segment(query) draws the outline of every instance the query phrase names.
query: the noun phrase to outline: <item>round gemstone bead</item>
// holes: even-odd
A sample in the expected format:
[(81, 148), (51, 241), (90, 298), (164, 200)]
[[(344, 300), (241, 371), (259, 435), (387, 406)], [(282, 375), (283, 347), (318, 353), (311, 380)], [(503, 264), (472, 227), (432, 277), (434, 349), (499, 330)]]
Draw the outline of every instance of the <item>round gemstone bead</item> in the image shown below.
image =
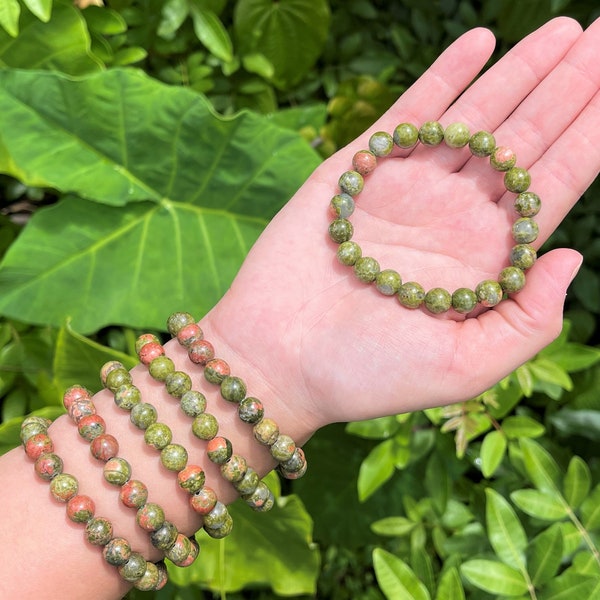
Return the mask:
[(232, 446), (230, 441), (226, 438), (219, 436), (210, 440), (207, 445), (207, 457), (214, 463), (219, 464), (223, 464), (232, 457)]
[(119, 566), (125, 564), (131, 556), (132, 550), (130, 544), (125, 538), (119, 537), (114, 537), (103, 547), (103, 556), (106, 562), (114, 566)]
[(160, 459), (163, 466), (168, 470), (177, 472), (182, 470), (187, 464), (188, 458), (188, 454), (185, 448), (181, 445), (171, 443), (161, 450)]
[(233, 454), (228, 461), (221, 465), (221, 473), (224, 478), (225, 479), (230, 482), (236, 482), (242, 480), (248, 468), (246, 460), (241, 456)]
[(515, 210), (523, 217), (532, 217), (536, 215), (541, 208), (541, 199), (536, 193), (526, 191), (519, 194), (516, 198), (514, 204)]
[(71, 498), (67, 503), (66, 509), (68, 518), (72, 521), (78, 523), (84, 523), (89, 521), (94, 516), (95, 510), (95, 504), (91, 498), (85, 495), (80, 495), (78, 494)]
[(410, 308), (417, 308), (421, 306), (425, 298), (425, 292), (422, 286), (415, 282), (407, 282), (402, 284), (397, 295), (399, 302), (404, 306)]
[(204, 485), (205, 481), (205, 472), (200, 466), (194, 465), (188, 465), (177, 474), (177, 478), (179, 486), (190, 494), (193, 494), (200, 490)]
[(297, 447), (289, 460), (281, 462), (281, 463), (278, 467), (279, 471), (285, 478), (294, 479), (302, 476), (307, 471), (307, 461), (304, 452), (301, 448)]
[(342, 192), (346, 193), (351, 196), (355, 196), (361, 192), (364, 186), (364, 179), (358, 172), (351, 170), (343, 173), (339, 179), (338, 184)]
[(207, 401), (205, 396), (198, 391), (190, 390), (183, 395), (180, 400), (180, 407), (185, 414), (191, 417), (196, 417), (203, 413), (206, 408)]
[(215, 357), (215, 353), (214, 348), (211, 343), (206, 340), (201, 340), (193, 343), (188, 348), (188, 357), (194, 364), (198, 364), (204, 366)]
[(330, 238), (336, 243), (340, 243), (345, 242), (351, 239), (354, 231), (352, 223), (346, 219), (341, 218), (333, 221), (330, 225), (328, 230)]
[(43, 480), (50, 481), (62, 472), (63, 468), (63, 461), (59, 456), (53, 453), (42, 454), (35, 462), (34, 469), (37, 475)]
[(82, 386), (78, 385), (73, 385), (68, 388), (65, 392), (63, 396), (63, 404), (66, 410), (68, 411), (72, 403), (79, 400), (84, 399), (91, 399), (92, 393), (86, 388)]
[(213, 509), (217, 502), (217, 497), (214, 490), (205, 486), (202, 489), (190, 496), (190, 505), (194, 511), (201, 515), (209, 514)]
[(25, 418), (21, 425), (20, 434), (20, 438), (24, 445), (32, 437), (40, 433), (46, 433), (52, 421), (36, 416), (30, 416)]
[(380, 265), (373, 257), (361, 257), (354, 263), (354, 273), (359, 280), (366, 283), (370, 283), (374, 281), (380, 271)]
[(479, 131), (474, 134), (469, 141), (469, 148), (472, 154), (477, 157), (486, 157), (491, 155), (496, 146), (495, 138), (491, 133), (484, 131)]
[(223, 379), (220, 385), (221, 396), (228, 401), (238, 403), (246, 397), (246, 385), (241, 378), (233, 376), (228, 376)]
[(441, 124), (436, 121), (427, 121), (420, 127), (418, 136), (421, 143), (427, 146), (435, 146), (440, 144), (444, 138), (444, 130)]
[(113, 535), (113, 529), (110, 521), (102, 517), (94, 517), (89, 521), (87, 523), (85, 529), (85, 537), (88, 542), (93, 545), (104, 546), (109, 542)]
[(50, 492), (55, 499), (61, 502), (67, 502), (78, 494), (78, 483), (76, 478), (70, 474), (62, 473), (54, 477), (50, 483)]
[(176, 337), (178, 332), (187, 325), (194, 324), (195, 320), (191, 314), (186, 312), (176, 312), (171, 314), (167, 320), (167, 329), (172, 337)]
[(529, 172), (525, 169), (518, 167), (512, 167), (504, 174), (504, 183), (507, 190), (511, 192), (518, 193), (525, 192), (529, 187), (531, 183), (531, 178)]
[(141, 402), (133, 407), (130, 413), (130, 419), (133, 424), (140, 429), (145, 430), (150, 425), (157, 421), (157, 412), (154, 406), (148, 403)]
[(536, 240), (539, 233), (538, 225), (532, 218), (526, 217), (521, 217), (514, 222), (512, 229), (513, 239), (519, 244), (527, 244)]
[(479, 302), (486, 307), (492, 307), (498, 304), (503, 299), (503, 291), (499, 283), (493, 280), (484, 280), (477, 285), (475, 291)]
[(211, 383), (216, 384), (220, 384), (223, 380), (223, 379), (231, 374), (230, 367), (223, 359), (216, 358), (209, 361), (206, 365), (204, 371), (205, 379)]
[(456, 289), (452, 295), (452, 306), (457, 313), (466, 314), (472, 311), (476, 306), (478, 302), (477, 296), (473, 290), (463, 287), (463, 288)]
[(353, 266), (356, 262), (362, 255), (362, 251), (359, 245), (352, 241), (347, 241), (340, 244), (337, 250), (337, 257), (339, 262), (344, 265), (349, 266)]
[(147, 366), (160, 357), (165, 355), (165, 351), (163, 346), (157, 341), (155, 342), (150, 342), (143, 345), (138, 352), (138, 356), (140, 360), (143, 364)]
[(261, 401), (254, 397), (247, 397), (242, 400), (238, 406), (238, 415), (241, 420), (247, 423), (255, 423), (261, 420), (264, 415), (264, 407)]
[(198, 438), (204, 440), (211, 440), (217, 435), (219, 427), (217, 420), (214, 416), (208, 413), (203, 413), (195, 418), (192, 424), (192, 433)]
[(537, 258), (536, 250), (530, 244), (518, 244), (511, 249), (510, 256), (510, 260), (512, 265), (524, 270), (529, 269), (535, 262)]
[(211, 538), (216, 539), (222, 539), (228, 536), (231, 532), (233, 528), (233, 520), (230, 514), (227, 512), (223, 521), (219, 527), (210, 528), (205, 525), (204, 528), (206, 532)]
[(393, 149), (394, 142), (393, 141), (393, 137), (387, 132), (380, 131), (373, 134), (369, 140), (369, 150), (376, 156), (381, 157), (389, 155)]
[(430, 290), (425, 294), (424, 303), (427, 309), (434, 314), (438, 314), (449, 310), (452, 304), (451, 294), (447, 290), (438, 287)]
[(447, 146), (454, 148), (461, 148), (467, 145), (470, 139), (470, 132), (468, 128), (464, 123), (457, 122), (448, 125), (444, 132), (444, 140)]
[(516, 293), (524, 287), (525, 283), (525, 276), (522, 270), (514, 266), (510, 266), (502, 270), (499, 275), (498, 281), (502, 288), (507, 293)]
[(343, 194), (338, 194), (333, 197), (330, 204), (331, 212), (335, 218), (339, 218), (346, 219), (352, 215), (355, 209), (355, 204), (354, 200), (350, 195), (342, 193)]
[(76, 401), (71, 404), (68, 411), (69, 416), (77, 425), (83, 417), (90, 415), (95, 414), (96, 411), (95, 406), (91, 399), (87, 399), (83, 398)]
[(381, 271), (376, 275), (375, 282), (377, 288), (382, 294), (390, 296), (397, 293), (402, 283), (400, 275), (395, 271), (391, 269), (386, 269)]
[(124, 410), (130, 411), (133, 407), (141, 402), (141, 393), (137, 387), (132, 384), (126, 384), (117, 389), (117, 390), (114, 394), (114, 403), (120, 408)]
[(86, 441), (91, 441), (105, 432), (106, 426), (104, 419), (100, 415), (94, 414), (92, 415), (87, 415), (80, 420), (78, 424), (78, 432)]
[(193, 343), (199, 341), (203, 339), (203, 331), (197, 323), (191, 323), (181, 328), (177, 333), (176, 337), (179, 343), (183, 346), (187, 348)]
[(165, 381), (165, 385), (168, 393), (175, 398), (181, 398), (184, 393), (191, 390), (192, 385), (191, 378), (185, 372), (175, 371), (167, 375)]
[(140, 351), (145, 344), (154, 343), (160, 345), (160, 339), (155, 335), (150, 333), (146, 333), (141, 335), (136, 339), (135, 346), (135, 351), (139, 356)]
[(138, 509), (136, 516), (136, 521), (140, 527), (146, 531), (155, 531), (161, 528), (165, 521), (165, 515), (162, 507), (155, 503), (147, 503)]
[(410, 123), (401, 123), (394, 129), (393, 136), (395, 144), (402, 148), (409, 148), (415, 145), (419, 138), (419, 131), (417, 127)]
[(516, 165), (516, 155), (512, 150), (503, 146), (501, 146), (494, 149), (490, 156), (490, 163), (493, 168), (499, 171), (507, 171)]
[(95, 458), (104, 462), (108, 461), (110, 458), (114, 457), (118, 454), (119, 446), (118, 442), (114, 436), (105, 433), (94, 438), (90, 445), (90, 451)]
[(211, 511), (206, 514), (204, 518), (204, 526), (211, 529), (217, 528), (221, 526), (226, 520), (228, 513), (227, 507), (219, 501), (217, 501)]
[(164, 382), (169, 374), (173, 373), (175, 369), (173, 361), (169, 357), (165, 356), (159, 356), (152, 361), (148, 366), (149, 372), (154, 379), (158, 381)]
[(125, 459), (118, 457), (111, 457), (106, 463), (103, 471), (104, 479), (109, 483), (113, 485), (120, 486), (124, 485), (131, 478), (131, 466)]
[(255, 439), (261, 444), (269, 446), (273, 445), (279, 436), (279, 427), (272, 419), (264, 418), (262, 420), (254, 425), (253, 431)]
[(162, 576), (157, 566), (151, 562), (147, 562), (145, 571), (141, 578), (133, 582), (134, 588), (141, 591), (155, 591), (159, 589), (158, 586), (161, 581)]
[(24, 445), (26, 455), (31, 459), (35, 461), (42, 455), (55, 452), (52, 440), (45, 431), (33, 435), (28, 438)]
[(123, 364), (118, 361), (115, 360), (106, 362), (101, 368), (100, 371), (100, 377), (103, 387), (107, 387), (107, 378), (110, 372), (116, 369), (124, 369)]
[(114, 393), (115, 393), (117, 389), (123, 385), (130, 384), (132, 383), (132, 379), (130, 373), (122, 366), (119, 368), (115, 368), (109, 371), (109, 372), (106, 376), (105, 382), (105, 387)]
[(158, 450), (161, 450), (171, 443), (172, 439), (172, 433), (170, 428), (166, 424), (157, 422), (152, 424), (147, 427), (144, 433), (144, 440), (146, 444)]
[(270, 451), (273, 458), (279, 462), (284, 462), (292, 458), (296, 449), (296, 445), (293, 439), (289, 436), (285, 434), (280, 434), (274, 443), (270, 446)]
[(164, 521), (162, 526), (152, 532), (150, 536), (151, 542), (154, 547), (160, 550), (165, 551), (169, 549), (175, 542), (178, 534), (178, 531), (174, 524), (168, 521)]
[(120, 575), (125, 581), (134, 582), (140, 579), (145, 573), (147, 565), (145, 558), (139, 552), (132, 552), (127, 562), (119, 566), (118, 569)]
[(120, 489), (119, 496), (122, 503), (129, 508), (140, 508), (147, 502), (148, 494), (148, 490), (145, 484), (139, 480), (129, 479)]
[(183, 534), (179, 533), (174, 544), (165, 552), (165, 557), (175, 564), (181, 566), (192, 552), (192, 544), (190, 539)]
[(271, 509), (274, 504), (274, 498), (273, 494), (266, 484), (262, 481), (261, 481), (254, 492), (243, 497), (244, 501), (254, 510), (261, 512), (265, 512)]
[(361, 150), (354, 154), (352, 161), (353, 169), (364, 177), (372, 172), (376, 168), (377, 164), (376, 154), (369, 150)]
[(234, 487), (240, 495), (245, 495), (250, 494), (254, 492), (260, 481), (260, 477), (256, 471), (250, 467), (248, 467), (242, 479), (237, 481), (233, 482)]

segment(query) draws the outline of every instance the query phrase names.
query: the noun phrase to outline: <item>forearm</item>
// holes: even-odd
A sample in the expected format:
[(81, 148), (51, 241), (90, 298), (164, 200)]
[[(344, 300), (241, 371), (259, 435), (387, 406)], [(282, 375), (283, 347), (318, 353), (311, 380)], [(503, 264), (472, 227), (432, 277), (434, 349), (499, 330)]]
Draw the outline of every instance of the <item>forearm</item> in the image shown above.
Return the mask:
[[(10, 493), (5, 493), (3, 535), (6, 550), (0, 580), (1, 597), (40, 598), (80, 598), (117, 599), (122, 597), (129, 587), (119, 576), (115, 568), (105, 562), (100, 548), (85, 542), (82, 525), (71, 522), (66, 515), (65, 504), (51, 498), (47, 483), (35, 475), (32, 462), (20, 447), (0, 458), (0, 467), (4, 481), (9, 482)], [(202, 526), (202, 518), (190, 508), (189, 494), (178, 486), (175, 474), (160, 464), (159, 452), (145, 443), (143, 433), (131, 423), (127, 412), (116, 406), (111, 391), (104, 390), (93, 397), (97, 411), (106, 422), (106, 431), (119, 441), (118, 456), (126, 459), (132, 467), (132, 479), (142, 480), (149, 489), (148, 501), (159, 504), (164, 510), (166, 519), (174, 524), (180, 532), (190, 536)], [(135, 510), (120, 503), (118, 489), (103, 479), (103, 464), (91, 455), (88, 442), (78, 434), (76, 425), (66, 415), (56, 420), (48, 432), (54, 443), (55, 451), (64, 461), (64, 472), (76, 476), (80, 493), (90, 496), (96, 504), (96, 516), (106, 517), (113, 523), (114, 535), (125, 537), (134, 549), (150, 560), (159, 560), (162, 554), (152, 547), (148, 533), (136, 525)], [(310, 436), (314, 427), (295, 413), (293, 395), (284, 399), (282, 390), (274, 387), (244, 355), (243, 351), (220, 339), (214, 318), (209, 317), (200, 323), (207, 339), (213, 341), (216, 355), (229, 363), (233, 374), (245, 380), (249, 395), (258, 397), (265, 403), (265, 415), (277, 422), (281, 432), (289, 435), (300, 445)], [(158, 421), (167, 424), (173, 432), (173, 442), (183, 445), (188, 451), (188, 464), (200, 465), (206, 471), (206, 484), (214, 489), (222, 502), (229, 503), (238, 496), (232, 485), (221, 477), (218, 466), (208, 460), (205, 453), (206, 443), (196, 438), (191, 430), (192, 419), (182, 411), (177, 400), (168, 394), (163, 384), (149, 376), (146, 366), (140, 365), (132, 370), (133, 382), (140, 389), (142, 401), (152, 403), (158, 411)], [(202, 392), (208, 400), (206, 411), (216, 416), (219, 423), (219, 434), (231, 440), (235, 454), (241, 454), (261, 476), (276, 466), (268, 450), (253, 439), (252, 425), (238, 419), (235, 405), (222, 399), (218, 387), (205, 381), (201, 368), (188, 360), (186, 350), (173, 340), (165, 345), (167, 355), (175, 362), (175, 368), (188, 373), (192, 379), (194, 389)]]

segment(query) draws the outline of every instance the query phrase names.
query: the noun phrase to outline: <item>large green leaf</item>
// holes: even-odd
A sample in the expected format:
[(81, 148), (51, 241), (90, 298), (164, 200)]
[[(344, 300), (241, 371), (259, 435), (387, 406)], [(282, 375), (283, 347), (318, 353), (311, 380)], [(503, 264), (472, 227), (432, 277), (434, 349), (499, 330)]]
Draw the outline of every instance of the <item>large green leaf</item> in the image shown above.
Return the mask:
[(376, 548), (373, 553), (373, 563), (378, 583), (387, 599), (420, 600), (430, 600), (430, 596), (425, 586), (417, 577), (410, 567), (402, 560), (396, 556), (380, 548)]
[(527, 558), (528, 570), (533, 584), (537, 587), (550, 581), (556, 574), (561, 564), (563, 552), (563, 537), (559, 525), (552, 525), (531, 541), (527, 553)]
[(544, 520), (551, 521), (563, 519), (567, 516), (567, 507), (559, 495), (548, 492), (543, 492), (533, 489), (522, 489), (511, 492), (511, 498), (516, 505), (524, 512), (534, 517)]
[(492, 594), (503, 596), (520, 596), (526, 593), (528, 588), (527, 583), (521, 573), (517, 570), (503, 563), (489, 560), (479, 559), (475, 559), (464, 562), (460, 568), (462, 575), (474, 585), (479, 588)]
[(215, 116), (206, 100), (191, 91), (162, 85), (136, 70), (114, 70), (75, 81), (53, 73), (10, 71), (0, 72), (0, 110), (5, 117), (0, 128), (0, 168), (29, 184), (50, 186), (103, 204), (72, 198), (37, 213), (0, 264), (0, 312), (29, 322), (59, 325), (69, 316), (76, 331), (89, 332), (111, 323), (163, 330), (165, 316), (172, 310), (184, 308), (200, 316), (214, 305), (229, 285), (245, 255), (270, 218), (293, 193), (320, 160), (300, 136), (270, 124), (266, 119), (247, 113), (226, 119)]
[(567, 502), (571, 508), (576, 509), (586, 497), (589, 493), (591, 486), (591, 474), (588, 465), (578, 456), (573, 456), (569, 464), (564, 480), (564, 495)]
[(461, 579), (457, 569), (454, 566), (442, 573), (436, 592), (435, 600), (465, 600), (465, 594)]
[(551, 493), (560, 493), (561, 481), (562, 474), (555, 460), (542, 446), (530, 439), (526, 438), (521, 438), (520, 445), (523, 452), (523, 459), (525, 468), (529, 477), (532, 482), (540, 491)]

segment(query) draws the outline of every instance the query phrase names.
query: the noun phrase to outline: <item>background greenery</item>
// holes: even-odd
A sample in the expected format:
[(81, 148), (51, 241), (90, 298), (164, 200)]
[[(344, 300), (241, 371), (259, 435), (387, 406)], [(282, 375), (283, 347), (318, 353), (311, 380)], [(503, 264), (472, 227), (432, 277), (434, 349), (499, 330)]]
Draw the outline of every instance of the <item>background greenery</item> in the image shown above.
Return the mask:
[[(98, 366), (112, 357), (135, 365), (133, 343), (140, 330), (164, 333), (164, 316), (183, 307), (201, 317), (223, 294), (257, 235), (319, 162), (363, 130), (399, 96), (453, 39), (472, 26), (489, 26), (499, 39), (495, 59), (533, 29), (559, 13), (574, 16), (586, 27), (600, 12), (594, 0), (463, 1), (369, 0), (116, 0), (84, 8), (63, 0), (3, 0), (0, 6), (0, 341), (1, 451), (17, 446), (20, 420), (31, 411), (54, 417), (61, 413), (61, 390), (76, 381), (96, 390)], [(586, 260), (569, 293), (564, 331), (557, 341), (482, 396), (449, 407), (328, 428), (318, 433), (306, 448), (312, 468), (304, 479), (279, 489), (276, 509), (262, 516), (233, 504), (236, 528), (227, 540), (201, 539), (202, 559), (190, 569), (171, 568), (171, 581), (156, 599), (218, 598), (241, 599), (292, 598), (448, 600), (502, 598), (550, 600), (600, 597), (600, 470), (597, 441), (600, 428), (598, 322), (600, 307), (598, 184), (592, 187), (546, 246), (576, 246)]]

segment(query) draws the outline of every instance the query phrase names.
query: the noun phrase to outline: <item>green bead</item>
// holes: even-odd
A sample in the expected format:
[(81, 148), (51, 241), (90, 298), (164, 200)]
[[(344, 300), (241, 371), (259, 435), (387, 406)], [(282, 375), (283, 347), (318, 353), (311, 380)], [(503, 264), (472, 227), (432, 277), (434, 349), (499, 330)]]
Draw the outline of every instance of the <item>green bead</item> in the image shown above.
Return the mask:
[(461, 148), (467, 145), (470, 139), (470, 132), (468, 128), (464, 123), (456, 122), (447, 126), (444, 132), (444, 140), (447, 146), (454, 148)]
[(516, 220), (512, 228), (513, 239), (519, 244), (527, 244), (536, 240), (539, 233), (539, 229), (537, 223), (531, 218), (527, 217), (523, 217)]
[(149, 425), (144, 432), (144, 440), (146, 444), (158, 450), (161, 450), (171, 443), (172, 439), (172, 433), (170, 428), (166, 424), (157, 422)]
[(409, 148), (415, 145), (419, 138), (419, 131), (417, 127), (410, 123), (401, 123), (394, 129), (393, 136), (394, 142), (401, 148)]
[(364, 186), (364, 178), (357, 172), (352, 170), (344, 172), (339, 179), (338, 183), (341, 190), (351, 196), (354, 196), (361, 192)]
[(243, 496), (244, 501), (254, 510), (260, 512), (265, 512), (271, 509), (274, 504), (274, 495), (265, 483), (264, 481), (261, 481), (254, 492), (248, 495)]
[(536, 215), (541, 208), (541, 200), (539, 196), (532, 192), (521, 192), (516, 198), (514, 204), (515, 210), (523, 217), (532, 217)]
[(118, 567), (119, 575), (126, 581), (133, 582), (139, 579), (144, 575), (147, 566), (145, 558), (140, 553), (132, 552), (128, 561), (124, 564)]
[(472, 154), (477, 157), (486, 157), (491, 155), (496, 146), (495, 138), (491, 133), (484, 131), (479, 131), (473, 135), (469, 141), (469, 147)]
[(330, 238), (337, 243), (345, 242), (351, 239), (354, 232), (352, 223), (346, 219), (341, 218), (333, 221), (329, 226), (328, 230)]
[(78, 483), (76, 478), (70, 474), (62, 473), (54, 477), (50, 483), (50, 490), (53, 497), (60, 502), (67, 502), (72, 498), (78, 494)]
[(354, 263), (354, 272), (357, 278), (361, 281), (367, 283), (373, 282), (380, 270), (379, 263), (374, 258), (368, 257), (361, 257)]
[(220, 386), (221, 396), (228, 401), (238, 403), (246, 397), (246, 385), (241, 378), (233, 376), (228, 376), (223, 379)]
[(167, 320), (167, 329), (172, 337), (175, 337), (180, 330), (187, 325), (195, 323), (195, 320), (191, 314), (186, 312), (176, 312), (171, 314)]
[(504, 174), (504, 184), (507, 190), (511, 192), (518, 193), (525, 192), (529, 187), (531, 183), (531, 178), (529, 172), (525, 169), (518, 167), (512, 167)]
[(296, 445), (293, 439), (289, 436), (285, 434), (280, 434), (274, 443), (270, 446), (270, 451), (273, 458), (279, 462), (283, 462), (289, 460), (293, 456), (296, 449)]
[(238, 415), (241, 420), (247, 423), (256, 423), (262, 419), (264, 415), (264, 407), (262, 403), (259, 399), (252, 397), (247, 397), (242, 400), (238, 406)]
[(514, 152), (505, 146), (495, 147), (490, 156), (490, 164), (495, 170), (502, 171), (507, 171), (516, 165), (516, 156)]
[(113, 485), (120, 486), (124, 485), (131, 477), (131, 466), (125, 459), (118, 457), (111, 458), (105, 463), (103, 471), (104, 479), (109, 483)]
[(114, 393), (123, 385), (131, 384), (132, 380), (130, 373), (124, 368), (117, 368), (107, 373), (105, 387)]
[(425, 292), (422, 286), (415, 282), (407, 282), (402, 284), (397, 295), (399, 302), (404, 306), (408, 308), (417, 308), (421, 306), (425, 298)]
[(20, 439), (24, 444), (32, 437), (41, 433), (46, 433), (51, 421), (47, 419), (35, 416), (29, 416), (22, 422), (20, 432)]
[(450, 309), (452, 302), (451, 294), (446, 290), (442, 288), (434, 288), (425, 293), (424, 303), (427, 309), (434, 314), (445, 312)]
[(478, 284), (475, 290), (478, 300), (484, 307), (492, 307), (498, 304), (503, 299), (503, 291), (499, 283), (493, 280), (485, 280)]
[(255, 439), (263, 445), (271, 446), (276, 441), (279, 436), (279, 427), (272, 419), (264, 418), (262, 420), (254, 425), (253, 431)]
[(157, 421), (157, 412), (154, 406), (148, 403), (139, 403), (133, 407), (130, 413), (130, 419), (133, 424), (140, 429), (144, 430)]
[(217, 435), (219, 427), (216, 418), (212, 415), (208, 413), (203, 413), (195, 418), (192, 424), (192, 433), (198, 438), (204, 440), (211, 440)]
[(187, 465), (188, 457), (188, 453), (184, 447), (178, 444), (171, 443), (161, 450), (160, 457), (161, 462), (166, 469), (177, 472), (182, 470)]
[(132, 552), (131, 546), (125, 538), (119, 537), (111, 539), (103, 548), (103, 556), (106, 562), (114, 566), (119, 566), (125, 564), (130, 557)]
[(347, 241), (340, 244), (337, 250), (337, 258), (340, 263), (347, 266), (353, 266), (356, 262), (362, 255), (362, 251), (359, 245), (352, 241)]
[(161, 506), (155, 503), (149, 503), (145, 504), (139, 508), (136, 514), (136, 521), (140, 527), (146, 531), (153, 532), (158, 530), (165, 524), (165, 513)]
[(191, 378), (186, 373), (179, 371), (175, 371), (168, 374), (164, 380), (167, 391), (170, 395), (176, 398), (181, 398), (185, 392), (190, 391), (192, 386)]
[(112, 524), (106, 519), (102, 517), (95, 517), (88, 521), (85, 528), (85, 537), (88, 542), (93, 545), (104, 546), (110, 541), (113, 536), (113, 531)]
[(389, 269), (381, 271), (376, 275), (375, 282), (377, 288), (382, 294), (391, 296), (397, 293), (402, 283), (400, 275), (396, 271)]
[(183, 395), (180, 400), (180, 407), (185, 414), (191, 417), (196, 417), (204, 412), (207, 403), (206, 398), (203, 394), (197, 391), (191, 390)]
[(393, 138), (388, 132), (376, 132), (369, 139), (369, 150), (378, 157), (386, 156), (390, 154), (393, 148)]
[(452, 295), (452, 305), (455, 311), (461, 314), (465, 314), (471, 312), (476, 306), (478, 302), (477, 296), (473, 290), (466, 288), (458, 288)]
[(521, 269), (524, 270), (531, 268), (537, 259), (537, 254), (535, 249), (530, 244), (518, 244), (511, 249), (510, 256), (510, 260), (512, 265)]
[(133, 582), (134, 588), (141, 591), (155, 591), (159, 589), (161, 578), (162, 576), (157, 566), (151, 562), (147, 562), (145, 571), (141, 578)]
[(422, 144), (429, 146), (435, 146), (440, 144), (444, 138), (444, 130), (441, 124), (436, 121), (425, 122), (420, 128), (418, 137)]
[(204, 370), (204, 378), (211, 383), (219, 385), (223, 380), (223, 379), (231, 374), (230, 367), (224, 359), (214, 358), (206, 363)]
[(336, 217), (346, 219), (352, 215), (355, 209), (355, 203), (353, 198), (349, 195), (345, 193), (341, 193), (334, 196), (331, 201), (330, 205), (332, 212)]
[(502, 270), (499, 275), (498, 281), (502, 288), (507, 293), (516, 293), (524, 287), (525, 283), (525, 276), (522, 270), (514, 266), (510, 266)]
[(229, 513), (226, 506), (218, 500), (214, 507), (209, 513), (204, 516), (204, 524), (205, 528), (212, 529), (217, 529), (226, 523)]
[(242, 479), (237, 481), (233, 482), (233, 485), (240, 495), (244, 495), (253, 493), (256, 489), (260, 481), (260, 477), (256, 471), (250, 467), (248, 467)]
[(228, 461), (221, 465), (221, 473), (224, 479), (232, 483), (237, 482), (242, 480), (248, 468), (246, 461), (243, 457), (235, 454), (233, 454)]
[(175, 371), (174, 363), (171, 359), (163, 355), (164, 356), (159, 356), (153, 359), (148, 367), (150, 375), (155, 379), (162, 382), (166, 381), (167, 376)]
[(139, 389), (132, 384), (126, 384), (118, 388), (114, 394), (114, 400), (116, 405), (121, 409), (129, 411), (137, 404), (141, 403), (141, 393)]
[(214, 464), (223, 464), (231, 458), (232, 454), (232, 443), (226, 438), (220, 436), (214, 438), (207, 443), (207, 456)]
[(153, 546), (163, 552), (167, 550), (174, 544), (178, 534), (178, 531), (175, 525), (169, 521), (165, 520), (161, 526), (150, 534), (150, 539)]

